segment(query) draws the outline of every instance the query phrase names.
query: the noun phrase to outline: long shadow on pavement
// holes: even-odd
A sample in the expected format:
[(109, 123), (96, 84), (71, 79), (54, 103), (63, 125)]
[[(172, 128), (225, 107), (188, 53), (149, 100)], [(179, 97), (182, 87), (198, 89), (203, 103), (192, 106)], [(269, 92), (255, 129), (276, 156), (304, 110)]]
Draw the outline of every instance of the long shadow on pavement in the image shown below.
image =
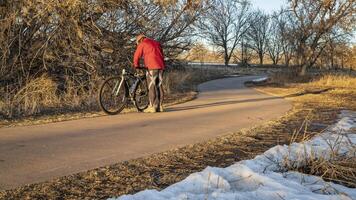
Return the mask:
[(171, 112), (189, 110), (203, 108), (218, 106), (225, 105), (229, 105), (241, 103), (255, 102), (268, 100), (279, 99), (283, 99), (283, 97), (270, 97), (266, 98), (262, 98), (250, 99), (243, 100), (227, 101), (219, 102), (204, 104), (190, 106), (186, 106), (171, 108), (166, 109), (165, 112)]
[(274, 97), (262, 98), (248, 99), (244, 100), (228, 101), (219, 102), (204, 104), (190, 106), (186, 106), (180, 107), (170, 108), (166, 109), (166, 112), (171, 112), (189, 110), (203, 108), (218, 106), (225, 105), (230, 105), (240, 103), (256, 102), (261, 101), (277, 99), (281, 99), (291, 97), (301, 96), (309, 94), (318, 94), (326, 92), (332, 89), (333, 88), (327, 88), (327, 89), (307, 91), (305, 91), (298, 93), (288, 95), (280, 97)]

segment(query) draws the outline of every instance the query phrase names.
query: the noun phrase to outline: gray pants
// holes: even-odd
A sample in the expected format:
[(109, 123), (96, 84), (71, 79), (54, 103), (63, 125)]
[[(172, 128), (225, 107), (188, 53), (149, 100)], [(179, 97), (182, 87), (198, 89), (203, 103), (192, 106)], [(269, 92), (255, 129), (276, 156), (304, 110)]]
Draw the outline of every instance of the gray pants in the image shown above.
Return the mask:
[(149, 94), (150, 106), (154, 107), (157, 111), (158, 110), (160, 105), (162, 105), (164, 95), (163, 86), (162, 88), (163, 74), (163, 70), (148, 70), (147, 73), (146, 78), (147, 76), (147, 85), (148, 83)]

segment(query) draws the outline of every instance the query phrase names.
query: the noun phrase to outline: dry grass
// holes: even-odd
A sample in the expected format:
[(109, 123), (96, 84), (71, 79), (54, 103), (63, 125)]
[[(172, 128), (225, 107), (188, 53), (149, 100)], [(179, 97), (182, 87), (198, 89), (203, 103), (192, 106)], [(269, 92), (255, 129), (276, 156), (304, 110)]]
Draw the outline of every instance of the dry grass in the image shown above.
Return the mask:
[(314, 76), (313, 75), (299, 76), (296, 75), (295, 72), (288, 70), (282, 70), (282, 71), (275, 73), (271, 74), (270, 78), (272, 83), (278, 86), (282, 86), (286, 84), (293, 83), (302, 83), (310, 81)]
[(281, 74), (271, 77), (271, 81), (267, 85), (257, 88), (258, 90), (272, 95), (285, 97), (297, 104), (306, 104), (315, 106), (317, 108), (342, 109), (356, 110), (356, 93), (356, 75), (333, 75), (331, 74), (315, 76), (309, 76), (302, 78), (286, 75), (289, 78), (283, 78)]
[[(321, 118), (316, 123), (321, 125), (325, 124), (323, 118), (333, 114), (336, 120), (336, 114), (341, 110), (356, 110), (356, 78), (354, 75), (330, 74), (314, 76), (310, 75), (305, 77), (296, 77), (287, 73), (285, 75), (279, 74), (272, 76), (270, 82), (266, 85), (257, 87), (258, 90), (272, 95), (285, 97), (293, 102), (293, 109), (297, 111), (306, 110), (308, 115), (304, 116), (305, 120), (301, 125), (301, 129), (294, 133), (290, 142), (302, 142), (308, 140), (317, 133), (312, 134), (303, 131), (310, 129), (311, 125), (310, 119)], [(285, 165), (290, 170), (294, 170), (309, 174), (320, 176), (327, 181), (332, 181), (350, 187), (356, 187), (356, 172), (355, 157), (351, 157), (341, 156), (337, 151), (341, 148), (334, 144), (330, 144), (331, 151), (330, 155), (325, 155), (325, 158), (321, 158), (315, 159), (311, 158), (306, 160), (304, 165), (300, 167), (296, 167), (293, 165)], [(351, 145), (350, 147), (355, 154), (355, 147)]]
[(56, 94), (57, 84), (47, 76), (42, 76), (33, 80), (28, 83), (12, 96), (12, 92), (8, 92), (4, 93), (3, 99), (1, 107), (2, 113), (7, 116), (11, 118), (16, 116), (25, 115), (23, 116), (34, 114), (40, 112), (42, 109), (47, 108), (54, 107), (59, 105), (60, 100)]
[(321, 87), (328, 87), (337, 88), (342, 89), (340, 88), (351, 89), (356, 89), (356, 77), (351, 75), (334, 75), (328, 74), (316, 79), (313, 81), (309, 83), (309, 85)]
[(331, 154), (325, 156), (332, 156), (331, 159), (322, 158), (314, 159), (308, 159), (303, 167), (295, 168), (289, 168), (289, 170), (293, 170), (301, 172), (305, 174), (309, 174), (319, 176), (325, 180), (330, 181), (352, 188), (356, 188), (356, 158), (354, 157), (338, 156), (334, 156), (331, 152)]
[[(327, 149), (323, 149), (329, 153), (317, 157), (315, 156), (316, 150), (311, 147), (310, 152), (300, 152), (296, 160), (288, 158), (288, 156), (284, 159), (283, 166), (283, 170), (292, 171), (298, 171), (305, 174), (309, 174), (319, 176), (325, 180), (334, 182), (352, 188), (356, 188), (356, 156), (355, 158), (356, 150), (356, 146), (351, 141), (346, 134), (343, 134), (333, 131), (330, 133), (337, 135), (333, 140), (324, 139), (325, 143), (328, 144)], [(301, 130), (292, 135), (291, 143), (298, 141), (303, 144), (312, 138), (312, 137)], [(341, 152), (341, 149), (346, 149), (344, 148), (348, 149), (348, 153)], [(308, 149), (305, 146), (304, 149)]]
[(166, 73), (164, 77), (164, 84), (163, 86), (168, 94), (172, 94), (191, 89), (192, 86), (191, 81), (196, 73), (192, 72), (194, 73), (190, 73), (185, 71), (172, 71), (167, 73)]
[(88, 84), (83, 85), (74, 84), (72, 80), (67, 80), (62, 90), (53, 79), (45, 75), (33, 80), (26, 84), (15, 93), (11, 91), (7, 91), (0, 99), (2, 99), (0, 106), (2, 116), (0, 116), (9, 121), (24, 120), (42, 115), (59, 115), (68, 112), (68, 113), (80, 110), (83, 111), (94, 110), (98, 110), (95, 99), (96, 95), (97, 81), (88, 82)]

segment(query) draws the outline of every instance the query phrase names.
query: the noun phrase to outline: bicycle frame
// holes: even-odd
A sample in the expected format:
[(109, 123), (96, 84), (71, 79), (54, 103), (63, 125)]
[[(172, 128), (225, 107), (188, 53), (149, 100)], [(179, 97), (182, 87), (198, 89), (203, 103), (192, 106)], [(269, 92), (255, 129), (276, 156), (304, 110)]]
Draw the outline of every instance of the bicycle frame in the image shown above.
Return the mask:
[[(129, 88), (128, 89), (128, 94), (127, 92), (126, 97), (133, 97), (133, 93), (136, 91), (139, 81), (143, 81), (141, 76), (140, 78), (140, 76), (129, 72), (124, 69), (123, 68), (121, 76), (121, 80), (120, 83), (116, 83), (115, 87), (114, 88), (113, 93), (115, 93), (115, 96), (118, 96), (120, 91), (120, 89), (125, 83), (125, 87)], [(128, 81), (129, 79), (133, 79), (135, 80), (133, 84), (131, 85), (130, 86)]]
[[(147, 108), (148, 104), (148, 90), (147, 85), (146, 78), (145, 74), (143, 75), (136, 73), (131, 72), (123, 69), (121, 74), (119, 76), (111, 77), (105, 80), (100, 88), (99, 96), (99, 103), (103, 111), (111, 115), (121, 112), (123, 108), (128, 105), (129, 102), (132, 102), (135, 107), (136, 107), (138, 111), (142, 111)], [(111, 102), (110, 98), (115, 98), (116, 100)], [(111, 89), (106, 91), (105, 88)], [(111, 109), (115, 106), (114, 110)]]

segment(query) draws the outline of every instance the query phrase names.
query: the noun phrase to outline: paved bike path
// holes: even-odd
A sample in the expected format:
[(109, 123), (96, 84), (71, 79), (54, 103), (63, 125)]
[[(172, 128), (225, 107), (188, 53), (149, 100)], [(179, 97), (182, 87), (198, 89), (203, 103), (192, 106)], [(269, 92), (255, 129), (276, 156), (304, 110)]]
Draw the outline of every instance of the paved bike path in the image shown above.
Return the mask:
[(165, 113), (148, 114), (144, 113), (133, 113), (54, 123), (41, 125), (0, 129), (0, 190), (12, 188), (25, 184), (49, 180), (53, 178), (123, 161), (144, 156), (193, 143), (199, 142), (258, 124), (281, 116), (291, 108), (291, 104), (284, 99), (263, 94), (249, 88), (244, 87), (244, 82), (258, 77), (249, 75), (248, 77), (238, 77), (215, 80), (200, 85), (198, 98), (190, 102), (169, 107)]

